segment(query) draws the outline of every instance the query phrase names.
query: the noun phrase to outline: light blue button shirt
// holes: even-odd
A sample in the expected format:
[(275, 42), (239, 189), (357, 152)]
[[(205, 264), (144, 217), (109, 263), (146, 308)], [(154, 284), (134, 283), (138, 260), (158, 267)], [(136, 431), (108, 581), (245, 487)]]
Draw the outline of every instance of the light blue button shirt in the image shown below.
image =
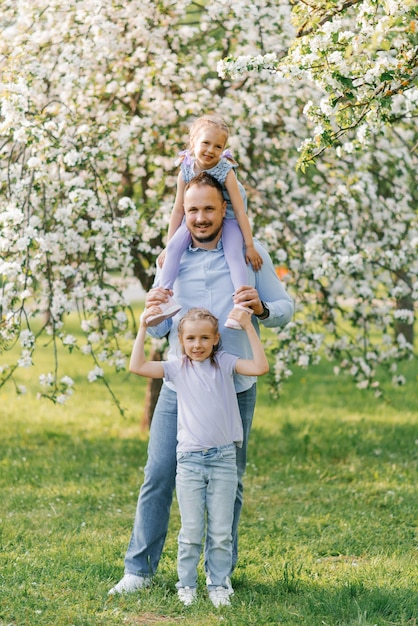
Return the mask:
[[(225, 328), (224, 323), (233, 305), (232, 297), (234, 290), (228, 266), (225, 259), (221, 239), (214, 250), (190, 247), (183, 253), (178, 277), (173, 288), (175, 301), (183, 307), (176, 316), (148, 329), (149, 335), (161, 338), (169, 333), (169, 344), (168, 359), (180, 356), (181, 350), (178, 340), (177, 325), (182, 316), (192, 307), (203, 307), (209, 310), (218, 318), (222, 349), (241, 358), (252, 359), (252, 352), (245, 331)], [(267, 252), (256, 240), (255, 247), (263, 259), (263, 265), (260, 271), (254, 272), (249, 264), (247, 285), (256, 288), (260, 298), (268, 306), (270, 313), (269, 317), (261, 322), (267, 327), (283, 327), (291, 320), (294, 309), (293, 301), (278, 278), (275, 269)], [(235, 374), (235, 385), (237, 392), (245, 391), (253, 385), (257, 378)], [(254, 314), (251, 321), (259, 334), (258, 320)], [(154, 286), (158, 286), (159, 272), (158, 268)], [(242, 254), (242, 250), (236, 252)]]

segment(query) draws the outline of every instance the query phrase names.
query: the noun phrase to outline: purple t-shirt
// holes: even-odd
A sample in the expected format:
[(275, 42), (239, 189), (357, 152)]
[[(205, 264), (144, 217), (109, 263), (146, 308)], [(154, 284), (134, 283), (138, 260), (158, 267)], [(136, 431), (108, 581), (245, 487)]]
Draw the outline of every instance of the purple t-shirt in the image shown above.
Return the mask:
[(164, 362), (164, 372), (165, 380), (171, 382), (177, 392), (178, 410), (178, 416), (177, 451), (195, 451), (234, 443), (241, 448), (243, 439), (243, 430), (233, 378), (237, 356), (222, 351), (215, 354), (215, 365), (208, 359), (202, 362), (190, 361), (185, 355), (181, 358)]

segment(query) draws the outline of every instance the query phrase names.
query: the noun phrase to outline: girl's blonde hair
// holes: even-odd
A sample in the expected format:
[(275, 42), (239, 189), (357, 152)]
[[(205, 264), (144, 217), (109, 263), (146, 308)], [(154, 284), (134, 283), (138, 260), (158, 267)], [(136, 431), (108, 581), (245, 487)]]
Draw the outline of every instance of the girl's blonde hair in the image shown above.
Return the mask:
[(200, 131), (204, 126), (208, 125), (212, 126), (225, 133), (226, 136), (225, 143), (227, 142), (229, 135), (229, 130), (228, 126), (221, 117), (213, 115), (205, 115), (195, 120), (190, 129), (189, 142), (189, 149), (192, 151), (194, 147), (195, 141)]
[[(200, 321), (202, 320), (209, 321), (213, 328), (214, 335), (219, 333), (219, 328), (218, 319), (208, 310), (202, 307), (193, 307), (187, 311), (187, 312), (180, 320), (178, 324), (178, 335), (183, 354), (185, 354), (181, 337), (183, 333), (183, 329), (185, 321)], [(210, 356), (211, 363), (215, 365), (215, 360), (214, 358), (216, 353), (220, 348), (220, 339), (217, 344), (214, 345)]]

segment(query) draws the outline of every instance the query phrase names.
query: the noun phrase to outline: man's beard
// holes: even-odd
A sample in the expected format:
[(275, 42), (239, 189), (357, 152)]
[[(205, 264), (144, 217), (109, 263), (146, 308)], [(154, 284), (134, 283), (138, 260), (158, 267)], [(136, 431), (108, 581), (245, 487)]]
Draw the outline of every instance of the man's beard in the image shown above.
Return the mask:
[(215, 239), (216, 239), (222, 229), (222, 223), (217, 230), (208, 235), (199, 237), (199, 236), (194, 234), (192, 235), (194, 240), (200, 243), (207, 243), (211, 242)]

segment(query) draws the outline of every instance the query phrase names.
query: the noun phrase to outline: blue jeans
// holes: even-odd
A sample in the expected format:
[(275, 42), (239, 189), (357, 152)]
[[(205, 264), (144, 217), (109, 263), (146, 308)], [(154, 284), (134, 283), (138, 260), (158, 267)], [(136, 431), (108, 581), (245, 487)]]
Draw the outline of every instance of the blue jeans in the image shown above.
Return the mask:
[(177, 452), (176, 494), (180, 510), (182, 524), (178, 539), (178, 565), (179, 587), (197, 587), (197, 571), (205, 528), (205, 512), (207, 519), (206, 542), (206, 572), (212, 581), (208, 589), (214, 589), (218, 586), (226, 586), (226, 577), (230, 575), (232, 564), (232, 527), (234, 512), (234, 504), (237, 486), (236, 446), (232, 444), (195, 452)]
[[(152, 576), (158, 567), (168, 528), (170, 509), (175, 485), (176, 465), (177, 409), (177, 397), (175, 392), (171, 390), (164, 384), (160, 393), (151, 424), (148, 448), (148, 458), (144, 472), (144, 481), (139, 494), (133, 528), (125, 559), (125, 573), (144, 576)], [(234, 517), (232, 531), (233, 542), (232, 571), (236, 564), (238, 556), (238, 526), (243, 500), (243, 488), (242, 479), (246, 468), (248, 439), (251, 429), (256, 397), (256, 383), (249, 390), (236, 394), (243, 423), (244, 435), (243, 447), (237, 449), (238, 485), (234, 507)]]

